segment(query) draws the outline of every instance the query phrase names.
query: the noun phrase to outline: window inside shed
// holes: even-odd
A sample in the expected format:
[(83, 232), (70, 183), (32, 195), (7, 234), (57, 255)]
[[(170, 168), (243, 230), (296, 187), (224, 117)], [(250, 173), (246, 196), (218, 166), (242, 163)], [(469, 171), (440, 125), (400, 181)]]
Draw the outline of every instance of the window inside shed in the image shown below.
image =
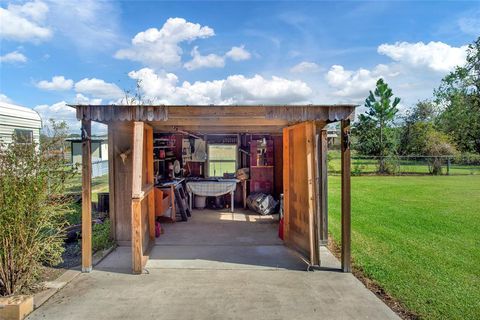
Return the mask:
[(31, 130), (19, 129), (15, 129), (14, 132), (14, 137), (17, 142), (22, 143), (32, 143), (33, 141), (33, 131)]
[(219, 144), (208, 144), (208, 173), (210, 177), (223, 177), (230, 174), (234, 174), (236, 170), (237, 166), (237, 145)]

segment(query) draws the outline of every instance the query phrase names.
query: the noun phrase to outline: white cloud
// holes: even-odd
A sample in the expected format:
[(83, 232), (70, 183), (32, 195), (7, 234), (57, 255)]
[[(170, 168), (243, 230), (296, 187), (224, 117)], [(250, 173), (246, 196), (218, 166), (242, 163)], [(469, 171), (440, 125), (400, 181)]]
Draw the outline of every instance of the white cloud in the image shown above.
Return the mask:
[(1, 38), (22, 42), (35, 42), (35, 43), (47, 40), (53, 35), (51, 29), (44, 25), (43, 22), (49, 9), (47, 5), (40, 1), (34, 1), (19, 5), (9, 4), (6, 9), (4, 8), (0, 8), (0, 34)]
[(259, 75), (249, 78), (242, 75), (234, 75), (227, 78), (222, 88), (222, 98), (230, 100), (234, 103), (243, 103), (252, 104), (257, 103), (272, 104), (281, 103), (283, 104), (305, 102), (313, 92), (306, 83), (298, 80), (290, 80), (273, 76), (272, 79), (266, 79)]
[(274, 77), (267, 79), (259, 75), (248, 78), (242, 75), (233, 75), (221, 80), (205, 81), (198, 81), (191, 83), (185, 80), (180, 86), (178, 78), (175, 74), (162, 72), (158, 73), (149, 68), (144, 68), (140, 70), (130, 72), (129, 75), (132, 79), (139, 80), (145, 98), (161, 104), (246, 104), (299, 103), (307, 101), (311, 95), (312, 91), (306, 83), (297, 80), (293, 81), (278, 77)]
[(90, 79), (86, 78), (79, 81), (75, 84), (75, 91), (79, 93), (88, 95), (92, 96), (96, 98), (111, 99), (119, 99), (123, 97), (124, 93), (117, 85), (110, 83), (105, 82), (104, 80), (93, 78)]
[(432, 41), (427, 44), (420, 42), (415, 43), (401, 42), (397, 42), (394, 44), (382, 44), (377, 48), (378, 53), (383, 54), (398, 62), (411, 67), (426, 67), (438, 72), (447, 72), (452, 70), (457, 66), (462, 66), (465, 62), (467, 45), (459, 47), (453, 47), (442, 42), (434, 42)]
[(315, 73), (321, 71), (321, 67), (317, 64), (313, 62), (303, 61), (294, 66), (290, 69), (290, 72), (295, 73)]
[(41, 117), (44, 124), (47, 124), (49, 119), (52, 119), (61, 121), (65, 121), (69, 127), (70, 130), (80, 130), (80, 122), (76, 120), (76, 113), (74, 108), (69, 107), (65, 101), (61, 101), (50, 105), (44, 104), (35, 106), (37, 107), (32, 108), (39, 113)]
[(21, 53), (17, 51), (13, 51), (2, 56), (0, 56), (0, 62), (3, 63), (23, 63), (27, 62), (27, 57)]
[(327, 73), (326, 78), (328, 85), (335, 90), (332, 95), (344, 99), (344, 101), (360, 101), (367, 97), (369, 90), (373, 90), (375, 88), (376, 82), (379, 78), (393, 77), (399, 74), (397, 73), (391, 72), (388, 66), (380, 64), (378, 65), (372, 70), (361, 68), (355, 71), (351, 70), (346, 70), (342, 65), (333, 65)]
[(4, 94), (0, 93), (0, 102), (10, 103), (14, 103), (13, 102), (9, 97)]
[(185, 63), (184, 66), (187, 70), (191, 71), (196, 69), (205, 68), (223, 68), (225, 65), (225, 61), (224, 57), (215, 54), (201, 55), (196, 45), (192, 50), (191, 55), (193, 59)]
[(43, 80), (36, 83), (36, 86), (41, 89), (46, 90), (59, 90), (57, 91), (70, 90), (73, 86), (73, 80), (69, 79), (65, 79), (65, 77), (63, 76), (54, 76), (53, 78), (52, 76), (52, 81)]
[[(80, 128), (82, 124), (76, 118), (76, 112), (74, 108), (67, 106), (67, 104), (64, 100), (51, 105), (45, 104), (35, 106), (37, 107), (32, 108), (39, 113), (42, 119), (43, 125), (48, 125), (49, 119), (53, 119), (57, 121), (65, 121), (67, 124), (70, 132), (75, 132), (79, 133)], [(106, 133), (106, 126), (102, 124), (96, 122), (92, 122), (92, 134), (102, 134)], [(85, 97), (80, 97), (80, 99), (87, 99), (92, 104), (94, 104), (99, 101), (89, 100)]]
[(77, 93), (75, 98), (75, 102), (76, 104), (91, 105), (98, 105), (102, 104), (102, 99), (98, 98), (95, 98), (91, 99), (79, 93)]
[(207, 26), (203, 26), (189, 22), (182, 18), (169, 18), (164, 24), (161, 29), (151, 28), (139, 33), (132, 39), (130, 48), (118, 50), (115, 54), (116, 59), (126, 59), (141, 62), (141, 63), (154, 68), (171, 67), (179, 66), (181, 61), (181, 56), (183, 52), (179, 44), (186, 41), (191, 41), (198, 39), (214, 36), (214, 30)]
[(251, 53), (246, 50), (245, 50), (243, 45), (239, 47), (234, 46), (224, 55), (227, 57), (233, 60), (234, 61), (238, 61), (247, 60), (251, 58)]

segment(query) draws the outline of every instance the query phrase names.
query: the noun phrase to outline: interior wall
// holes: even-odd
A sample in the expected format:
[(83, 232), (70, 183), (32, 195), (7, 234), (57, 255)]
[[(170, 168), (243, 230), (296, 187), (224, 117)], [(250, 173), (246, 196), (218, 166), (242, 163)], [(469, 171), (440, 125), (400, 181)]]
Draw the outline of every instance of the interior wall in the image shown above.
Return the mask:
[(280, 196), (283, 192), (283, 138), (282, 134), (277, 136), (273, 136), (274, 144), (274, 195), (275, 199), (279, 200)]

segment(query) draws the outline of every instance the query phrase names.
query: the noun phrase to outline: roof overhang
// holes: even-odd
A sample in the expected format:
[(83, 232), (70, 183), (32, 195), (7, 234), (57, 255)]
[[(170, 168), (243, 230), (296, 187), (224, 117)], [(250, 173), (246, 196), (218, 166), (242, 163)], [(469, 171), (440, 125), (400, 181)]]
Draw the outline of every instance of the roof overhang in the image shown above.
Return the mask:
[(172, 132), (176, 131), (184, 131), (206, 133), (281, 133), (284, 127), (304, 121), (316, 121), (322, 123), (328, 123), (348, 119), (353, 119), (356, 105), (346, 104), (342, 105), (140, 105), (136, 106), (122, 105), (69, 105), (77, 109), (77, 120), (89, 120), (108, 124), (127, 121), (144, 121), (153, 126), (156, 131)]

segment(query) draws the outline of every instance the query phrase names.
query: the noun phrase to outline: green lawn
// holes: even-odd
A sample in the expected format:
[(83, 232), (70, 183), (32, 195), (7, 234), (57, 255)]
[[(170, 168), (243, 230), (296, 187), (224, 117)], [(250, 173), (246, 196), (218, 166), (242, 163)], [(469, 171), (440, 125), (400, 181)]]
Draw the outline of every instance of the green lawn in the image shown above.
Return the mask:
[[(109, 181), (108, 174), (98, 177), (92, 178), (92, 201), (97, 202), (97, 194), (101, 192), (109, 192)], [(67, 183), (67, 192), (74, 193), (81, 193), (82, 189), (82, 181), (81, 174), (75, 174), (75, 176), (70, 179)]]
[[(425, 319), (480, 319), (480, 175), (464, 176), (368, 176), (352, 177), (352, 254), (355, 266), (361, 268), (368, 277), (377, 281), (389, 293), (403, 302), (405, 306)], [(332, 175), (329, 179), (329, 205), (330, 231), (335, 241), (340, 241), (340, 177)]]

